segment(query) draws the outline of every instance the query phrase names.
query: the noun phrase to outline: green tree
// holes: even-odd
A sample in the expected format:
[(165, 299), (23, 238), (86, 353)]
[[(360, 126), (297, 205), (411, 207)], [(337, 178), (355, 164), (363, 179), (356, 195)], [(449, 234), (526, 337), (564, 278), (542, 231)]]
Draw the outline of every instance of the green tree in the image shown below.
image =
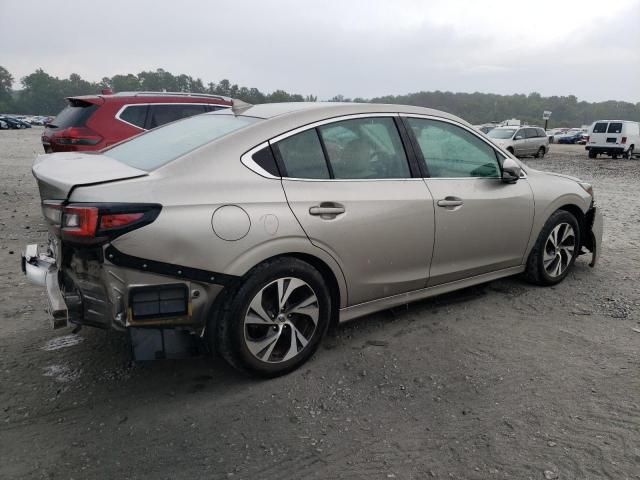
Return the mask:
[(4, 67), (0, 66), (0, 112), (10, 112), (14, 108), (12, 94), (13, 76)]

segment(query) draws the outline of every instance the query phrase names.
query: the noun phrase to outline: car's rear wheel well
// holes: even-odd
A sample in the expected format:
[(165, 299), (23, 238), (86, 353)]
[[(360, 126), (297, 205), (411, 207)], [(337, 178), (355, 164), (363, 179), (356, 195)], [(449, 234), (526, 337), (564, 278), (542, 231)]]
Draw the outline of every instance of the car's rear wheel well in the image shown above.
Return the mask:
[(211, 308), (210, 315), (211, 320), (215, 322), (220, 314), (221, 310), (225, 308), (226, 303), (231, 299), (245, 278), (250, 276), (252, 271), (257, 267), (281, 258), (295, 258), (309, 264), (319, 271), (325, 281), (330, 293), (331, 301), (331, 321), (329, 328), (334, 327), (338, 322), (340, 301), (340, 291), (337, 279), (329, 266), (324, 262), (318, 258), (311, 255), (297, 252), (278, 255), (264, 260), (255, 266), (250, 270), (239, 280), (237, 285), (233, 285), (226, 288), (219, 294)]
[(331, 321), (329, 328), (336, 326), (338, 322), (340, 301), (340, 291), (337, 279), (329, 266), (322, 260), (312, 255), (301, 253), (290, 253), (271, 258), (271, 259), (283, 257), (293, 257), (308, 263), (318, 270), (326, 282), (330, 292), (331, 302)]

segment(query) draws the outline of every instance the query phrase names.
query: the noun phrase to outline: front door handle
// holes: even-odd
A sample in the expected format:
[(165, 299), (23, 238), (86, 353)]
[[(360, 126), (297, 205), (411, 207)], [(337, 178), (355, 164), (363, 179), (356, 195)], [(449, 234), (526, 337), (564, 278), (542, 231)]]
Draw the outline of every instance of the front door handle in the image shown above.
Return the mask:
[(437, 201), (437, 205), (441, 207), (458, 207), (463, 205), (463, 200), (457, 197), (453, 197), (449, 196), (444, 199)]
[(345, 213), (345, 209), (344, 206), (337, 204), (327, 204), (323, 203), (323, 204), (317, 206), (313, 206), (309, 208), (309, 214), (316, 216), (334, 216)]

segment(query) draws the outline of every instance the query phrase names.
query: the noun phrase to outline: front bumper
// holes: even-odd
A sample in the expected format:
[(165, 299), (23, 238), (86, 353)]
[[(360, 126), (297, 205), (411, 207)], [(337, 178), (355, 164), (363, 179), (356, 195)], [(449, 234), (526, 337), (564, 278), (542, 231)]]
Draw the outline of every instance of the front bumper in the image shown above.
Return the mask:
[(587, 220), (589, 227), (589, 235), (586, 246), (592, 253), (592, 259), (590, 263), (591, 268), (595, 266), (599, 258), (602, 244), (603, 228), (603, 216), (601, 210), (594, 205), (587, 213)]

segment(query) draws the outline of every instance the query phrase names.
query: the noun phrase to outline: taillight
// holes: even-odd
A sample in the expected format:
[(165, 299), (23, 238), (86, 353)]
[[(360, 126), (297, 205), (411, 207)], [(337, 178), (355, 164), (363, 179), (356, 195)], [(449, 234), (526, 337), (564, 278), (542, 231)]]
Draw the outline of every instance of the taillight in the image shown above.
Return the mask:
[(63, 240), (91, 240), (95, 238), (97, 229), (97, 224), (99, 211), (97, 207), (75, 206), (66, 206), (63, 210), (61, 230)]
[(100, 225), (100, 229), (110, 229), (124, 226), (129, 225), (138, 220), (142, 218), (145, 215), (142, 213), (122, 213), (118, 214), (106, 214), (101, 216)]
[(102, 141), (102, 137), (92, 130), (86, 127), (69, 127), (58, 133), (52, 141), (61, 145), (95, 145)]
[[(152, 223), (160, 213), (161, 206), (156, 204), (115, 204), (111, 203), (81, 204), (77, 203), (67, 205), (61, 208), (60, 234), (63, 240), (71, 243), (86, 244), (94, 245), (104, 243), (118, 236), (130, 231)], [(43, 203), (43, 211), (48, 208)]]
[(627, 139), (627, 137), (622, 137), (621, 139), (621, 143), (624, 144), (626, 143)]

